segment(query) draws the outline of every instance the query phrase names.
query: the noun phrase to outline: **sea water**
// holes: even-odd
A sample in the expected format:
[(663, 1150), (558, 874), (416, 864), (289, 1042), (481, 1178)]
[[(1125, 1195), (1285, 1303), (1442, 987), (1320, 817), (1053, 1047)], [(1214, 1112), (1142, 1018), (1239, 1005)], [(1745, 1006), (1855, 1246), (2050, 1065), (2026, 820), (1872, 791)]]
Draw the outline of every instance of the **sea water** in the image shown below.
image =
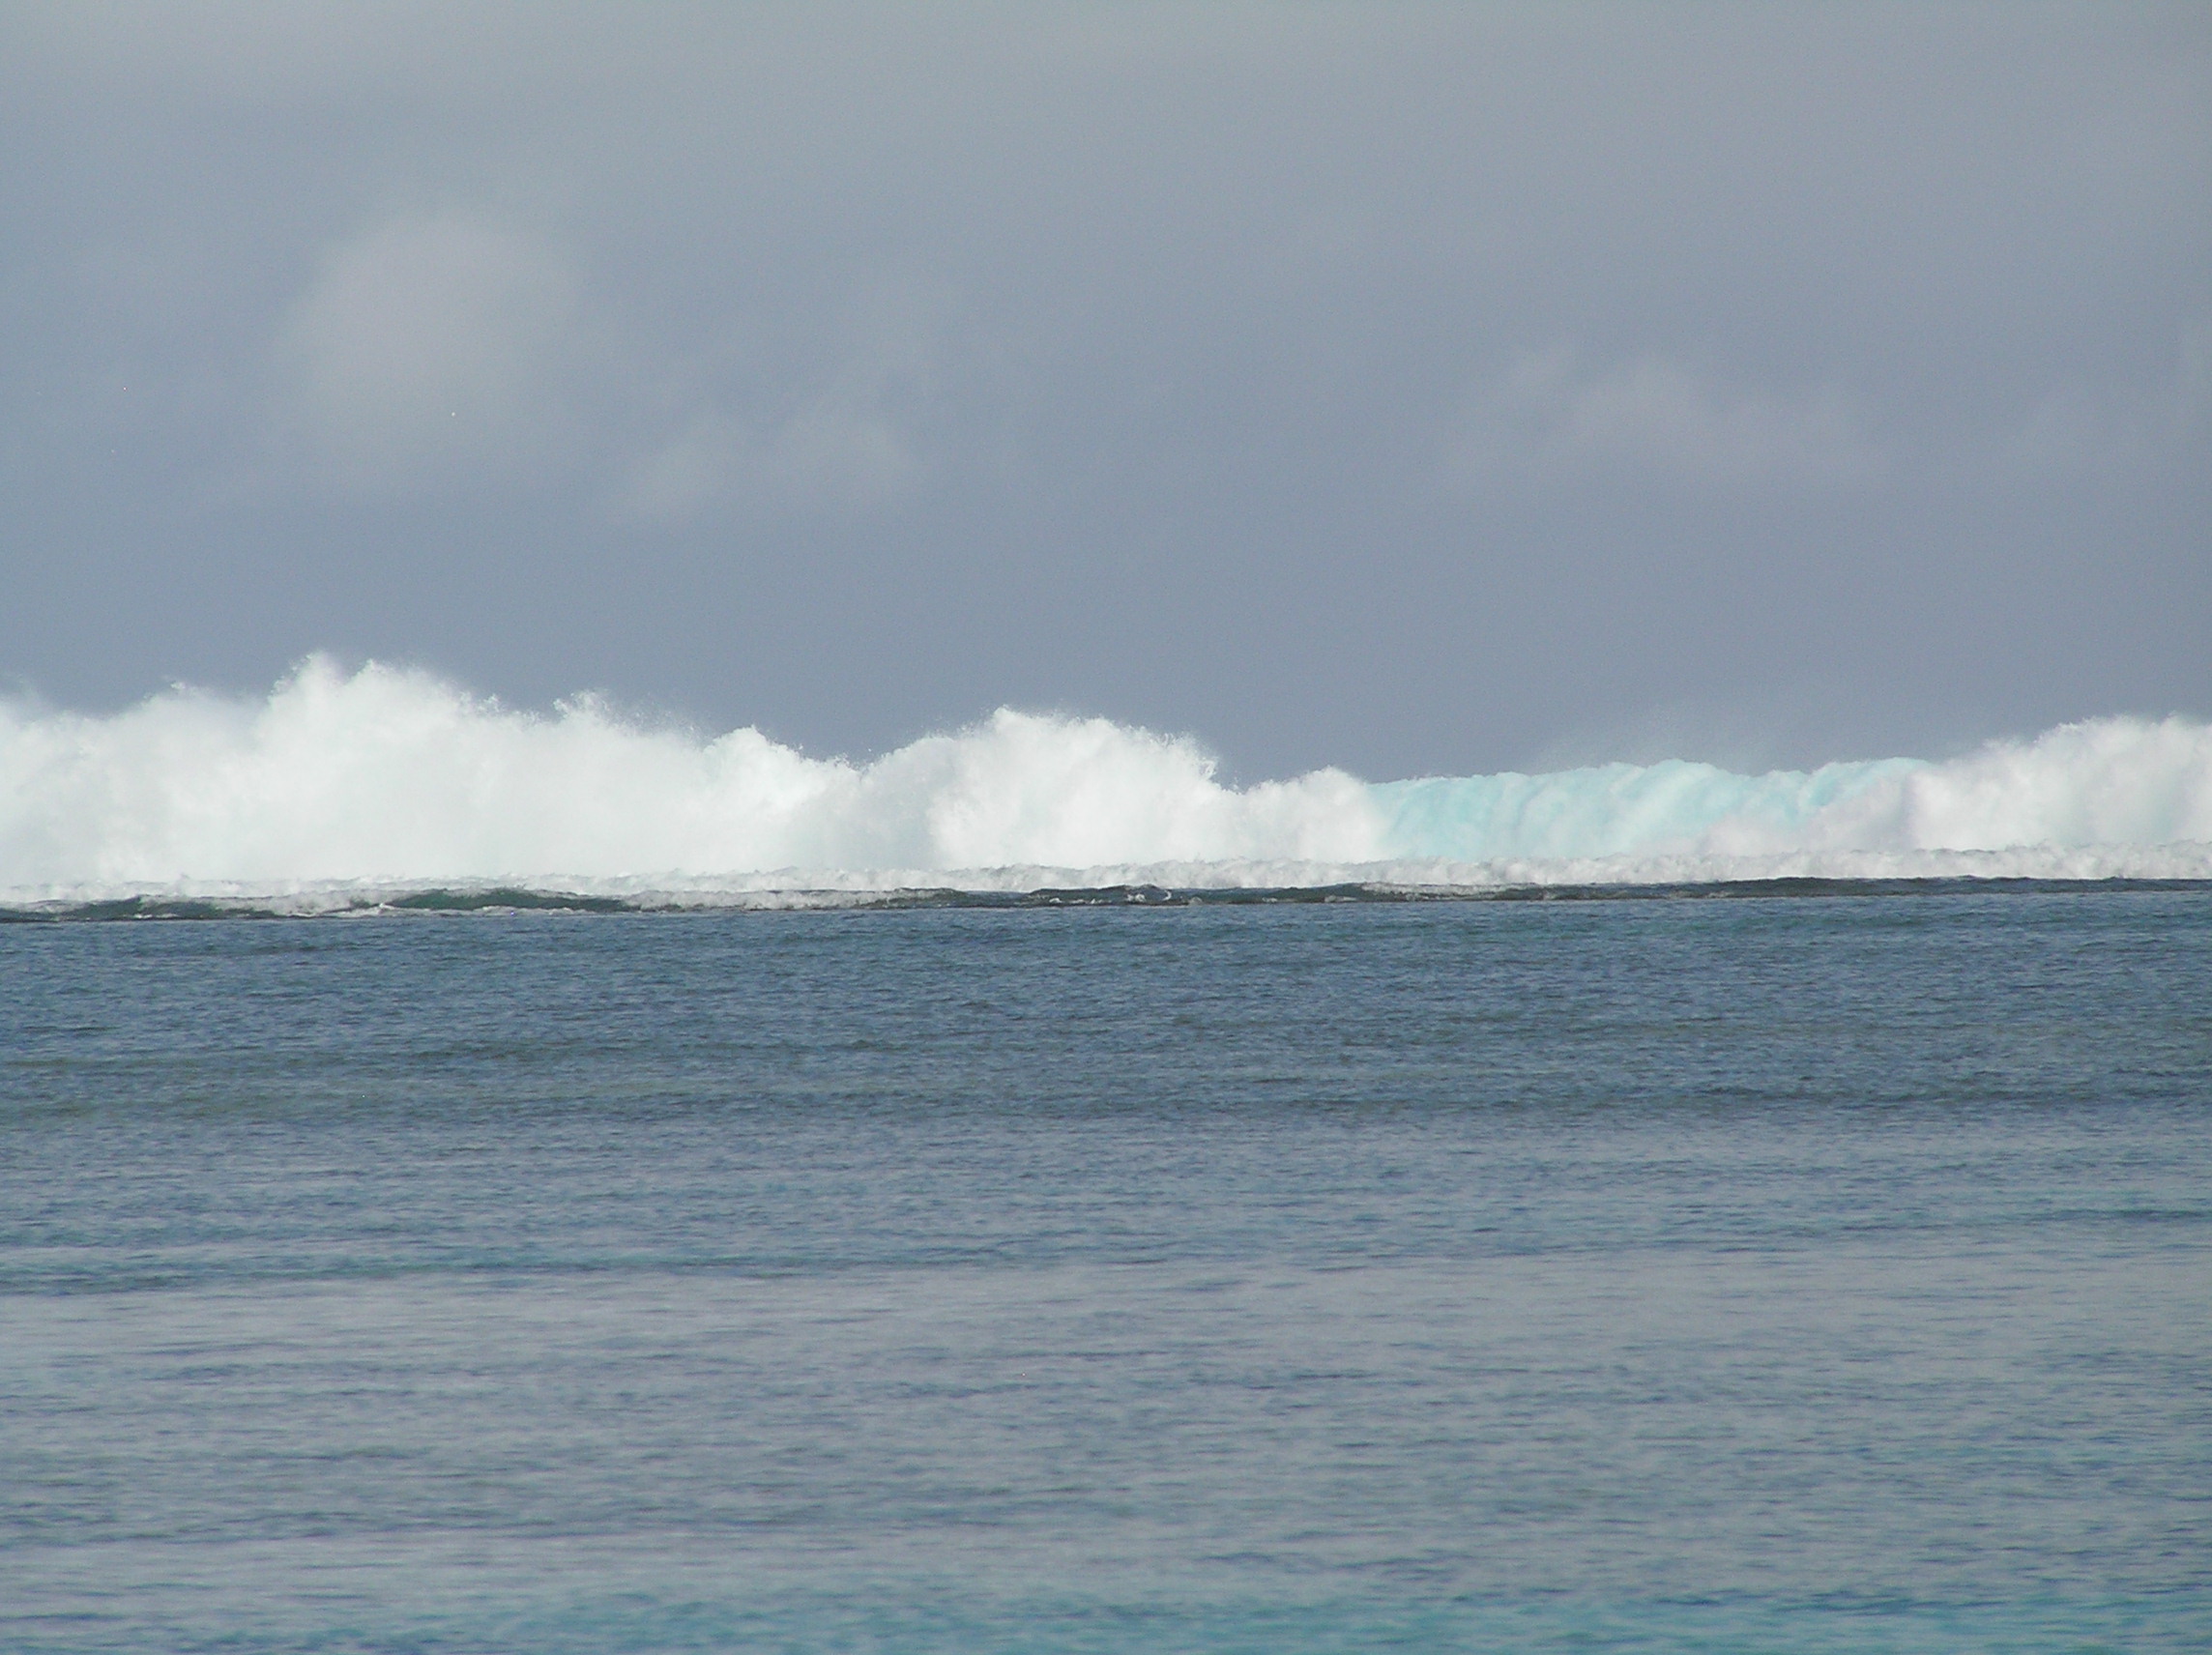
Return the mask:
[(480, 901), (354, 917), (0, 924), (0, 1647), (16, 1651), (2179, 1651), (2212, 1646), (2212, 887), (1947, 886), (1784, 886), (1565, 901), (1083, 903), (677, 914), (508, 912)]

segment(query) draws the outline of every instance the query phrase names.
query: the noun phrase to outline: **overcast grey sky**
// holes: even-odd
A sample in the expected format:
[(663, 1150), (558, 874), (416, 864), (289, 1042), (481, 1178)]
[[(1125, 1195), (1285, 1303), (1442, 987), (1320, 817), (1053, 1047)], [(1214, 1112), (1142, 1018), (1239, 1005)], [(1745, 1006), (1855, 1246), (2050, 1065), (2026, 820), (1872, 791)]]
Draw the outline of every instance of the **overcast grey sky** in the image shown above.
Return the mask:
[(2098, 712), (2212, 712), (2212, 7), (2170, 6), (493, 6), (0, 4), (0, 680), (67, 706), (112, 707), (174, 681), (258, 690), (311, 649), (423, 663), (522, 705), (598, 687), (632, 705), (860, 755), (1006, 705), (1105, 713), (1203, 737), (1245, 778), (1336, 762), (1376, 778), (1667, 752), (1748, 762), (1925, 751)]

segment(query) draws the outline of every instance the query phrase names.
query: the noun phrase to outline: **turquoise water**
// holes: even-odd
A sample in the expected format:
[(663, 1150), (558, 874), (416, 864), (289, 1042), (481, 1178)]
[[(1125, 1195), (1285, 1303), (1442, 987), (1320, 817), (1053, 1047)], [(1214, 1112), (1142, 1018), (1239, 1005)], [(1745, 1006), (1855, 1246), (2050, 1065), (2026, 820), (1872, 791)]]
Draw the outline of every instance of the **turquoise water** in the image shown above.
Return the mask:
[(2212, 892), (2154, 891), (661, 915), (537, 914), (0, 925), (0, 1646), (15, 1650), (1686, 1651), (2190, 1650), (2212, 1635)]

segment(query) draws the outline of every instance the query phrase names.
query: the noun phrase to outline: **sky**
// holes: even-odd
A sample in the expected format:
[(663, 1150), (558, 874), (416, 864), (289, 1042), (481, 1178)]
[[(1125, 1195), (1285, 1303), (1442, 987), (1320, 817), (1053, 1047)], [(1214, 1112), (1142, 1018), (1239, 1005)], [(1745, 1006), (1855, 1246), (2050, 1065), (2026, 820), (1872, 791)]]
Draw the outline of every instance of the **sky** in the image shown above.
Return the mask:
[(2212, 715), (2212, 7), (2130, 6), (895, 5), (0, 4), (0, 690), (61, 707), (111, 710), (177, 682), (258, 694), (310, 652), (419, 664), (520, 708), (593, 689), (647, 719), (758, 728), (817, 754), (869, 755), (1007, 707), (1101, 714), (1201, 738), (1238, 780), (1340, 765), (1374, 779), (1683, 755), (1749, 766), (1921, 753), (2106, 713)]

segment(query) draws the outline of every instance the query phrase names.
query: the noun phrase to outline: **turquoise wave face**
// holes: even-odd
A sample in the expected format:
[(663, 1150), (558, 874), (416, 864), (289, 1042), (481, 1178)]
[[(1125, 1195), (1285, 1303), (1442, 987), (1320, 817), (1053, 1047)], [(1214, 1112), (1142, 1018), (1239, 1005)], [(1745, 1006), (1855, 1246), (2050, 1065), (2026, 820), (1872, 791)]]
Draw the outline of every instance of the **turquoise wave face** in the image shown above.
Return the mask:
[(1883, 760), (1827, 765), (1816, 770), (1745, 775), (1702, 763), (1672, 761), (1642, 767), (1621, 764), (1547, 773), (1428, 778), (1375, 785), (1371, 790), (1391, 856), (1483, 860), (1501, 857), (1586, 857), (1694, 849), (1716, 829), (1727, 826), (1740, 839), (1773, 841), (1772, 849), (1800, 840), (1817, 818), (1883, 785), (1932, 768), (1917, 759)]

